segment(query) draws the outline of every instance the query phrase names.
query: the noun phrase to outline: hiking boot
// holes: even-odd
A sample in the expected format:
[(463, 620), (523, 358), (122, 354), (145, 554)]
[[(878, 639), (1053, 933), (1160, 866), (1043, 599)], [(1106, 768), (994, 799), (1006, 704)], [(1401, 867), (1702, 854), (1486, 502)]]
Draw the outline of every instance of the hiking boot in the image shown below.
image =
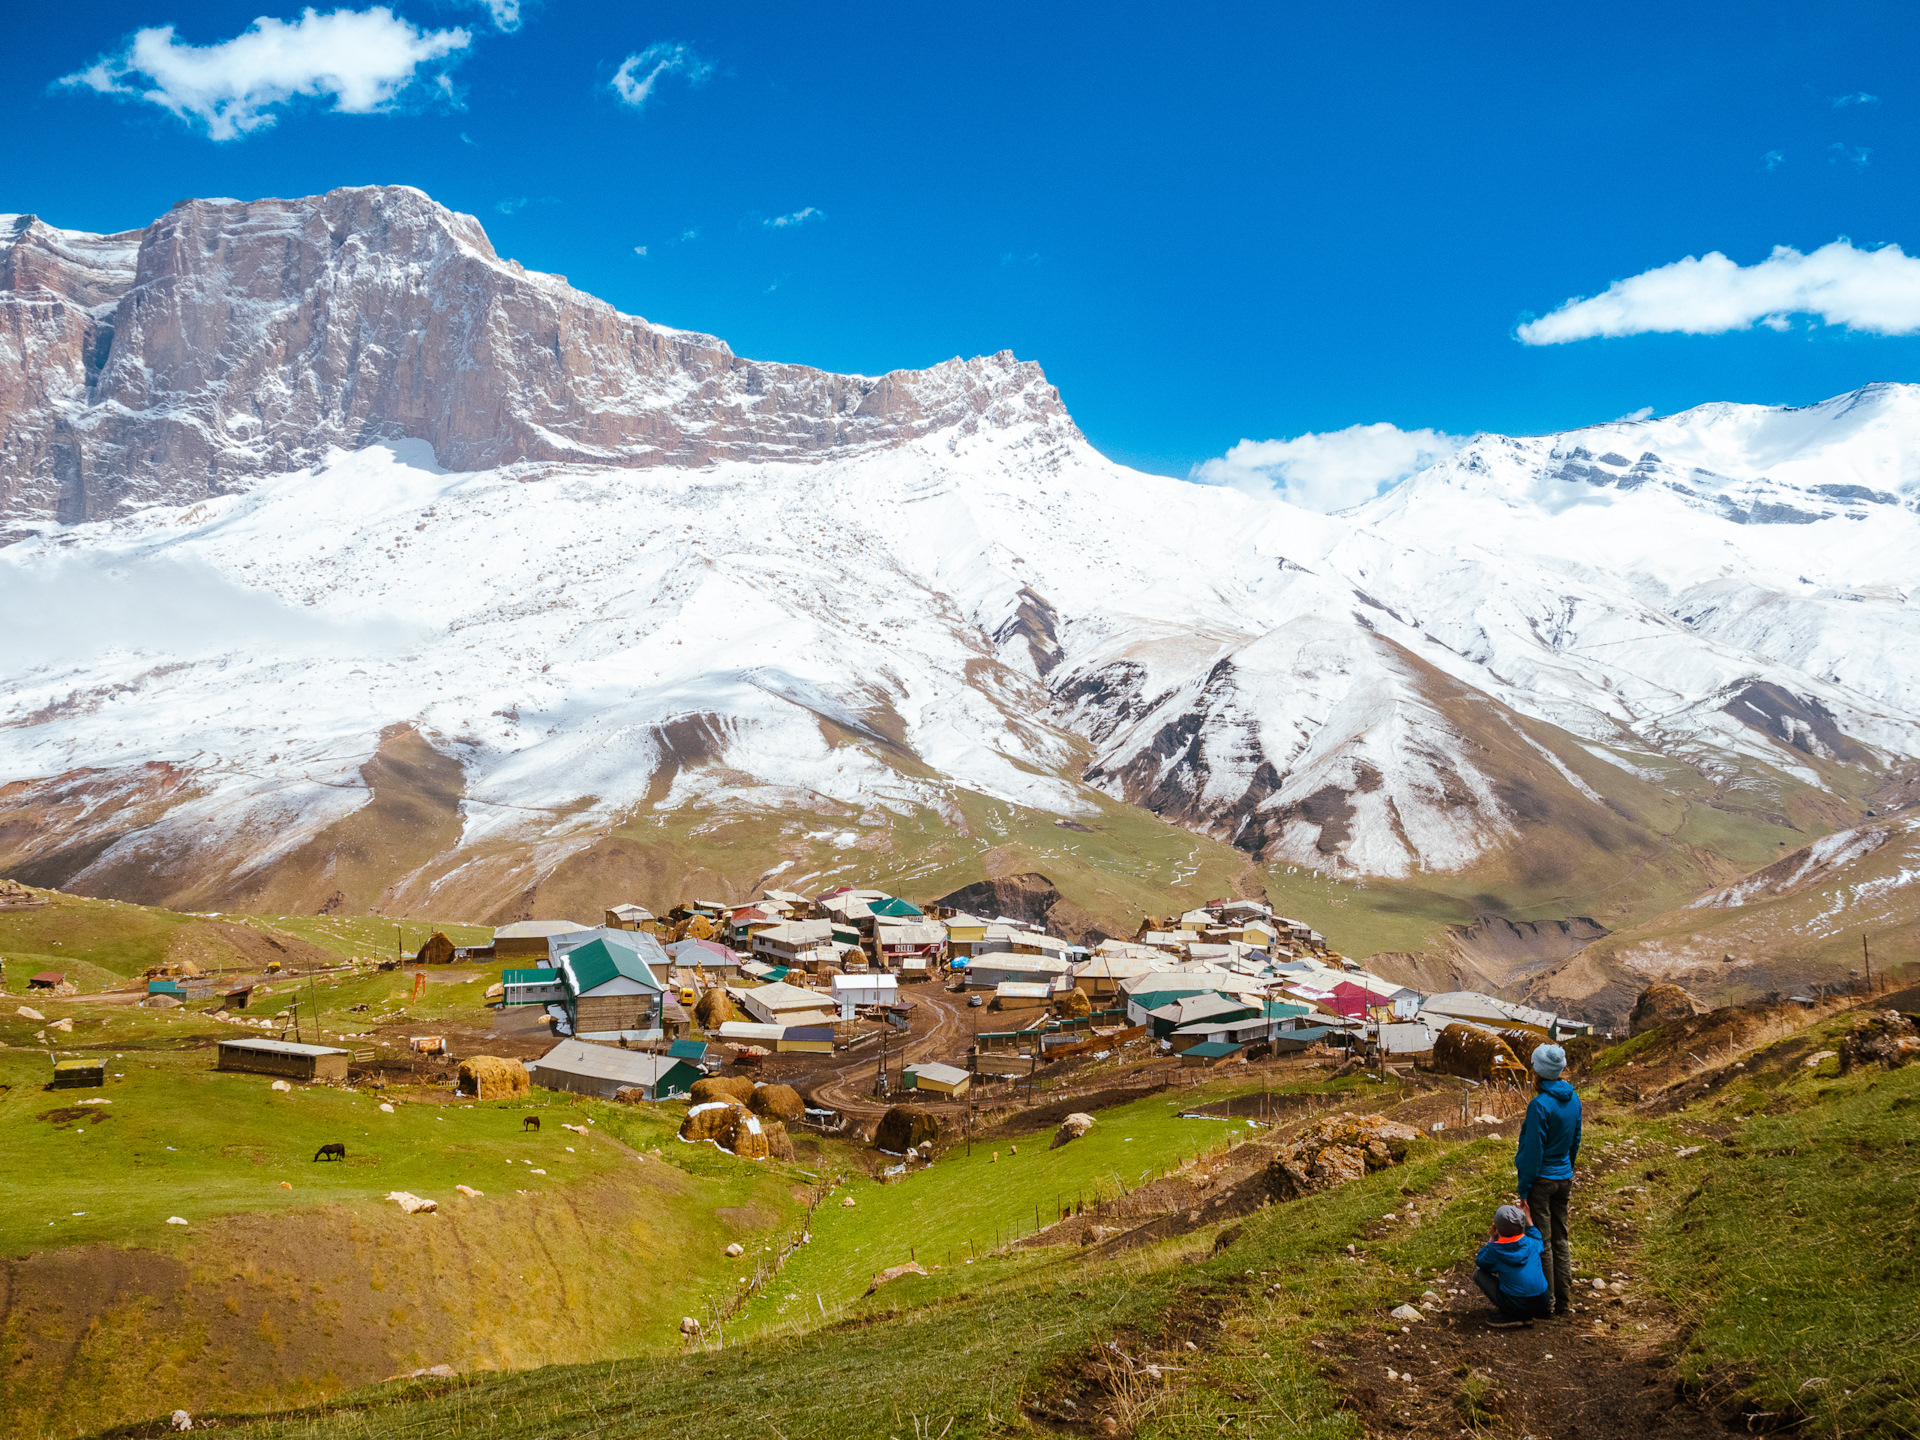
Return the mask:
[(1561, 1302), (1556, 1304), (1551, 1314), (1556, 1318), (1568, 1316), (1571, 1312), (1572, 1308), (1570, 1304), (1566, 1302)]

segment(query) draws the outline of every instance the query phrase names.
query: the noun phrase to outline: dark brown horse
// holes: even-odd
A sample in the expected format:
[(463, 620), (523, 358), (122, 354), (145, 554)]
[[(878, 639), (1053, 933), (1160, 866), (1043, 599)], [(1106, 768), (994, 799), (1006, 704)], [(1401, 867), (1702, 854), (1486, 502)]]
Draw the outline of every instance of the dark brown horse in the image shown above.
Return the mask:
[(343, 1143), (335, 1142), (322, 1145), (317, 1151), (314, 1157), (315, 1162), (328, 1158), (338, 1159), (344, 1161), (346, 1154), (346, 1149)]
[(526, 1116), (523, 1121), (523, 1132), (527, 1130), (539, 1131), (541, 1127), (541, 1123), (539, 1117), (535, 1116)]

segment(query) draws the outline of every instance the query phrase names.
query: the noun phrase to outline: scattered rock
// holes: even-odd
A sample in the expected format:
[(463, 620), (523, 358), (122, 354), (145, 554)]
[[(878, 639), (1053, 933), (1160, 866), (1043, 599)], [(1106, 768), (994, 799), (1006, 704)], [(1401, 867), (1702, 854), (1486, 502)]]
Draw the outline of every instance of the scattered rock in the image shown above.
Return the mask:
[(1282, 1148), (1267, 1168), (1267, 1182), (1273, 1193), (1282, 1198), (1292, 1198), (1341, 1185), (1404, 1160), (1408, 1144), (1419, 1138), (1419, 1132), (1408, 1126), (1372, 1115), (1360, 1116), (1347, 1112), (1318, 1121), (1296, 1140)]
[(697, 1336), (703, 1332), (700, 1322), (694, 1318), (689, 1316), (681, 1318), (680, 1329), (683, 1336)]
[(1847, 1075), (1855, 1066), (1878, 1065), (1892, 1070), (1920, 1057), (1920, 1033), (1911, 1019), (1897, 1011), (1889, 1009), (1855, 1017), (1849, 1032), (1839, 1043), (1840, 1072)]
[(395, 1202), (406, 1214), (429, 1213), (437, 1213), (437, 1202), (402, 1191), (392, 1191), (386, 1198)]
[(270, 1088), (274, 1091), (283, 1092), (290, 1092), (292, 1087), (288, 1081), (281, 1079), (276, 1079), (272, 1083)]
[(172, 1225), (187, 1226), (189, 1223), (185, 1218), (176, 1216), (170, 1216), (165, 1223)]
[(170, 1428), (177, 1432), (186, 1432), (192, 1430), (193, 1424), (190, 1414), (183, 1409), (177, 1409), (171, 1413), (170, 1422)]
[(394, 1107), (391, 1103), (383, 1102), (377, 1107), (381, 1112), (390, 1114), (394, 1113)]
[(47, 1028), (51, 1030), (70, 1034), (73, 1028), (73, 1021), (71, 1017), (64, 1017), (51, 1023)]
[(1837, 1051), (1830, 1049), (1825, 1049), (1817, 1052), (1807, 1058), (1803, 1063), (1805, 1068), (1814, 1069), (1827, 1059), (1836, 1057)]
[(730, 1258), (738, 1258), (744, 1254), (744, 1247), (736, 1242), (726, 1246), (724, 1253)]
[(849, 1195), (842, 1199), (841, 1204), (842, 1208), (853, 1208), (856, 1203), (855, 1198)]
[(464, 1184), (457, 1184), (455, 1188), (460, 1193), (470, 1198), (481, 1198), (484, 1194), (484, 1192)]
[(1083, 1112), (1076, 1112), (1065, 1117), (1054, 1137), (1049, 1149), (1056, 1149), (1085, 1135), (1096, 1123), (1094, 1117)]
[(1636, 1001), (1629, 1018), (1629, 1036), (1636, 1036), (1667, 1023), (1707, 1013), (1707, 1007), (1681, 987), (1667, 983), (1655, 983), (1642, 992)]
[(927, 1276), (926, 1270), (915, 1262), (909, 1262), (904, 1264), (889, 1267), (876, 1274), (864, 1294), (869, 1296), (882, 1285), (902, 1276), (911, 1274)]
[(1410, 1323), (1424, 1320), (1425, 1316), (1415, 1307), (1403, 1304), (1394, 1308), (1390, 1313), (1390, 1318), (1406, 1323)]
[(45, 1016), (40, 1012), (28, 1006), (22, 1005), (16, 1009), (16, 1015), (20, 1018), (36, 1022), (44, 1022)]

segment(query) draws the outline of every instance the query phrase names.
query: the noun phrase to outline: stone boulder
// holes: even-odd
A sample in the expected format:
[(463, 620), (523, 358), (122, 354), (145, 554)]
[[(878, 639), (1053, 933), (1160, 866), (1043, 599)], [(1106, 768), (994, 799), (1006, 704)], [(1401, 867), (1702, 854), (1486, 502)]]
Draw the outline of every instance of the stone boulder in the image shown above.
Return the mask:
[(1096, 1123), (1094, 1117), (1082, 1112), (1076, 1112), (1065, 1117), (1058, 1129), (1049, 1148), (1056, 1149), (1085, 1135)]
[(1320, 1120), (1292, 1142), (1281, 1148), (1267, 1170), (1267, 1186), (1280, 1198), (1293, 1198), (1335, 1187), (1404, 1161), (1408, 1145), (1420, 1136), (1414, 1128), (1373, 1115), (1345, 1113)]
[(727, 1077), (702, 1077), (692, 1083), (690, 1095), (692, 1102), (696, 1105), (717, 1101), (729, 1101), (744, 1105), (750, 1102), (755, 1092), (755, 1085), (751, 1079), (739, 1076)]
[(873, 1277), (864, 1295), (871, 1295), (881, 1286), (891, 1281), (907, 1275), (927, 1276), (928, 1272), (916, 1262), (908, 1262), (883, 1269)]
[(1857, 1016), (1852, 1022), (1850, 1030), (1839, 1042), (1840, 1072), (1845, 1075), (1857, 1066), (1878, 1065), (1892, 1070), (1920, 1058), (1920, 1033), (1913, 1020), (1900, 1012), (1890, 1009)]
[(1629, 1036), (1635, 1036), (1670, 1022), (1706, 1013), (1707, 1007), (1681, 987), (1667, 983), (1655, 983), (1646, 988), (1637, 999), (1629, 1017)]
[(747, 1101), (749, 1107), (757, 1116), (787, 1122), (796, 1122), (804, 1119), (805, 1109), (803, 1100), (793, 1087), (783, 1084), (766, 1084), (754, 1089)]
[(928, 1140), (938, 1140), (939, 1121), (934, 1114), (920, 1107), (908, 1105), (894, 1105), (887, 1110), (876, 1128), (873, 1142), (882, 1150), (901, 1155)]

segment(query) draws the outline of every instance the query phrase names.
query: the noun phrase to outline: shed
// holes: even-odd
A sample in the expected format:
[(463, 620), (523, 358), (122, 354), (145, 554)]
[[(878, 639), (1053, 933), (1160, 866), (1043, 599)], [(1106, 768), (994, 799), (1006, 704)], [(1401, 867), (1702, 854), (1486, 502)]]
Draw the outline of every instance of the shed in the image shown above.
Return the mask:
[(258, 1038), (242, 1038), (219, 1041), (216, 1064), (216, 1070), (259, 1073), (306, 1081), (346, 1080), (350, 1052), (344, 1049)]
[(683, 1060), (696, 1066), (704, 1064), (709, 1046), (705, 1041), (689, 1039), (682, 1039), (671, 1042), (666, 1053), (673, 1058)]
[(931, 1062), (922, 1062), (904, 1066), (903, 1076), (906, 1087), (938, 1094), (957, 1097), (966, 1093), (970, 1085), (971, 1077), (967, 1071), (952, 1066)]
[(605, 909), (605, 927), (637, 932), (655, 921), (655, 916), (643, 907), (632, 904), (622, 904)]
[(697, 1067), (674, 1056), (614, 1048), (570, 1038), (527, 1066), (531, 1082), (544, 1088), (612, 1100), (619, 1089), (638, 1088), (649, 1101), (690, 1094), (693, 1083), (703, 1075)]
[(836, 974), (831, 976), (830, 993), (841, 1020), (854, 1020), (859, 1008), (894, 1004), (898, 997), (898, 983), (894, 976), (879, 972), (863, 972), (855, 974)]
[(569, 921), (559, 920), (528, 920), (497, 928), (494, 933), (494, 951), (499, 959), (550, 959), (550, 941), (553, 937), (575, 933), (589, 928)]
[(105, 1074), (105, 1059), (72, 1059), (54, 1062), (53, 1068), (52, 1089), (78, 1088), (92, 1088), (104, 1086)]
[(1008, 980), (996, 984), (993, 1002), (994, 1009), (1005, 1011), (1017, 1011), (1043, 1009), (1049, 1004), (1053, 993), (1050, 984), (1043, 982), (1015, 981)]
[(765, 1024), (794, 1025), (831, 1025), (838, 1015), (838, 1008), (830, 997), (780, 981), (760, 987), (731, 991), (732, 997), (744, 1006), (755, 1019)]
[(164, 994), (179, 997), (184, 993), (178, 982), (172, 979), (154, 979), (147, 982), (147, 994), (151, 996)]
[(724, 979), (737, 978), (741, 971), (742, 958), (736, 951), (717, 941), (691, 938), (668, 944), (664, 948), (673, 965), (683, 969), (699, 969), (709, 976)]
[(816, 1053), (829, 1054), (833, 1051), (834, 1033), (831, 1026), (787, 1025), (775, 1046), (778, 1053)]
[(507, 969), (502, 972), (503, 1006), (512, 1006), (553, 1003), (564, 1000), (565, 992), (558, 969), (550, 967)]
[(63, 972), (39, 972), (28, 980), (28, 989), (54, 989), (64, 983), (65, 979)]
[(1182, 1066), (1197, 1067), (1207, 1067), (1216, 1066), (1229, 1060), (1240, 1053), (1241, 1046), (1224, 1042), (1205, 1042), (1190, 1047), (1181, 1054), (1180, 1058)]
[(1416, 1021), (1407, 1023), (1387, 1023), (1379, 1026), (1378, 1041), (1382, 1056), (1429, 1056), (1434, 1049), (1435, 1037), (1426, 1025)]
[(784, 1026), (738, 1021), (728, 1021), (723, 1023), (715, 1033), (722, 1042), (734, 1045), (757, 1045), (775, 1049), (786, 1031)]
[(249, 1002), (254, 986), (249, 985), (234, 988), (225, 992), (223, 997), (226, 1008), (231, 1009), (245, 1009)]

